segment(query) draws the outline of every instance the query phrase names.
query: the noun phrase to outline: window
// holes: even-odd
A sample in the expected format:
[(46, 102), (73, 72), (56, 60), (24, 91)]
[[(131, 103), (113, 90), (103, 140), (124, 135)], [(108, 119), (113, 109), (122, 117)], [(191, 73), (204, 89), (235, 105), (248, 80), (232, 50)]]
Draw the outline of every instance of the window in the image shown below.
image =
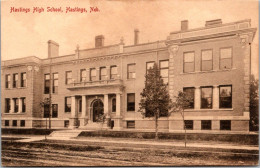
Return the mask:
[(26, 98), (21, 98), (22, 104), (22, 112), (25, 112), (26, 110)]
[(220, 120), (220, 130), (231, 130), (231, 120)]
[(116, 112), (116, 98), (113, 98), (112, 101), (112, 112)]
[(82, 112), (82, 98), (80, 98), (82, 97), (78, 98), (78, 111), (81, 112)]
[(11, 88), (11, 76), (9, 74), (5, 76), (5, 81), (6, 79), (5, 84), (5, 88)]
[(127, 78), (130, 79), (135, 79), (136, 75), (135, 70), (135, 64), (128, 64), (127, 67)]
[(220, 69), (231, 69), (232, 67), (232, 48), (224, 48), (220, 49)]
[(58, 93), (58, 73), (53, 73), (53, 93)]
[(232, 108), (232, 86), (220, 86), (219, 89), (219, 108)]
[(45, 74), (44, 77), (44, 94), (49, 94), (50, 92), (50, 74)]
[(21, 120), (20, 123), (20, 125), (21, 127), (25, 127), (25, 120)]
[(10, 109), (10, 100), (11, 99), (7, 98), (5, 100), (5, 113), (9, 113)]
[(65, 97), (65, 112), (71, 112), (71, 97)]
[(187, 52), (185, 53), (184, 54), (184, 72), (194, 72), (195, 70), (195, 61), (194, 63), (195, 57), (194, 59), (195, 53), (193, 52)]
[(204, 109), (211, 109), (212, 107), (212, 87), (202, 87), (201, 90), (201, 108)]
[(23, 73), (21, 73), (21, 87), (26, 87), (27, 85), (27, 77), (25, 72)]
[(135, 128), (135, 121), (127, 121), (127, 128)]
[(5, 126), (9, 126), (9, 120), (5, 120)]
[(202, 57), (201, 68), (202, 71), (206, 71), (213, 70), (213, 58), (212, 60), (213, 55), (213, 51), (211, 50), (203, 50), (201, 54)]
[(127, 111), (135, 111), (135, 94), (134, 93), (131, 93), (127, 94)]
[(12, 122), (12, 126), (17, 126), (17, 120), (13, 120)]
[(96, 70), (97, 69), (93, 68), (91, 69), (90, 70), (90, 81), (95, 81), (96, 79)]
[(87, 75), (86, 70), (85, 69), (81, 69), (80, 72), (80, 82), (83, 82), (87, 80), (87, 77), (86, 79)]
[(50, 116), (50, 108), (49, 104), (45, 104), (44, 107), (44, 118), (49, 118)]
[(165, 61), (160, 61), (160, 74), (162, 78), (164, 83), (167, 84), (168, 84), (168, 75), (169, 61), (167, 60), (163, 60)]
[(101, 67), (100, 70), (100, 80), (106, 80), (107, 72), (107, 71), (106, 67)]
[(146, 74), (148, 74), (148, 70), (153, 68), (155, 63), (154, 61), (150, 62), (147, 62), (146, 65)]
[(194, 109), (194, 100), (195, 88), (183, 88), (183, 93), (184, 93), (186, 98), (188, 101), (186, 105), (185, 109)]
[(193, 130), (193, 120), (186, 120), (184, 121), (186, 129), (189, 130)]
[(18, 99), (16, 98), (13, 99), (14, 103), (14, 112), (17, 113), (18, 112), (19, 104)]
[(52, 104), (52, 118), (57, 118), (58, 116), (58, 104)]
[(201, 123), (201, 129), (204, 130), (211, 130), (211, 120), (202, 120)]
[(117, 66), (111, 66), (110, 69), (110, 79), (116, 79), (117, 77), (118, 71)]
[(71, 84), (72, 82), (72, 71), (67, 71), (66, 74), (66, 79), (65, 84)]
[(13, 88), (17, 88), (18, 86), (18, 74), (13, 74)]
[(69, 120), (65, 120), (64, 123), (64, 127), (69, 127)]

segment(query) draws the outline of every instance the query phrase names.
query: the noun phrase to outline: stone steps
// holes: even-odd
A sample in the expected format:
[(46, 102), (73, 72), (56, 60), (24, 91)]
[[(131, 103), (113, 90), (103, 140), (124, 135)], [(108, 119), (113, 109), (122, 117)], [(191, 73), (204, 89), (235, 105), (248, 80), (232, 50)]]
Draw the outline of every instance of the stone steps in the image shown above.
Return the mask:
[(103, 127), (107, 124), (103, 124), (102, 126), (102, 123), (92, 122), (91, 122), (89, 123), (85, 126), (84, 125), (84, 129), (91, 130), (101, 130), (102, 128)]
[(82, 131), (80, 130), (63, 130), (61, 131), (55, 131), (50, 134), (50, 137), (60, 137), (73, 138), (78, 136)]

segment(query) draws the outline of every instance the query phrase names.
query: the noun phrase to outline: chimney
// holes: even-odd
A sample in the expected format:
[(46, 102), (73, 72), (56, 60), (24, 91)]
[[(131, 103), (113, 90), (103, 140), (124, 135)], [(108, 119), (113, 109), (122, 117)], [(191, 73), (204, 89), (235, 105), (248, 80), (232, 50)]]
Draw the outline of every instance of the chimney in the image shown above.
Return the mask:
[(95, 37), (95, 46), (96, 48), (101, 47), (105, 46), (104, 45), (104, 36), (103, 35), (99, 35)]
[(51, 40), (49, 40), (48, 43), (48, 58), (57, 57), (59, 56), (59, 44)]
[(181, 31), (187, 31), (188, 29), (188, 20), (185, 20), (181, 21)]
[(139, 31), (140, 30), (136, 29), (134, 31), (134, 45), (140, 44), (139, 43)]
[(222, 25), (222, 20), (220, 19), (214, 19), (216, 20), (212, 20), (206, 21), (205, 26), (205, 27), (216, 26)]

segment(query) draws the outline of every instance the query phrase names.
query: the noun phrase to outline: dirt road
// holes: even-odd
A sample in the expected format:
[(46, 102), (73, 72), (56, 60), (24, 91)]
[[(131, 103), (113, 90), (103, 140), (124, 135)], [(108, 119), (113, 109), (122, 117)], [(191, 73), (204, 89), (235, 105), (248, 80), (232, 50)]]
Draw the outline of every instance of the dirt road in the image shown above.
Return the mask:
[(112, 146), (108, 144), (104, 145), (91, 144), (85, 143), (81, 145), (73, 144), (65, 142), (56, 142), (52, 141), (42, 142), (33, 142), (29, 143), (15, 142), (9, 140), (7, 141), (2, 141), (2, 166), (191, 166), (220, 165), (224, 166), (245, 165), (258, 165), (258, 154), (245, 152), (241, 153), (229, 151), (211, 151), (203, 150), (185, 149), (185, 150), (177, 148), (171, 149), (164, 148), (162, 149), (150, 147), (122, 146)]

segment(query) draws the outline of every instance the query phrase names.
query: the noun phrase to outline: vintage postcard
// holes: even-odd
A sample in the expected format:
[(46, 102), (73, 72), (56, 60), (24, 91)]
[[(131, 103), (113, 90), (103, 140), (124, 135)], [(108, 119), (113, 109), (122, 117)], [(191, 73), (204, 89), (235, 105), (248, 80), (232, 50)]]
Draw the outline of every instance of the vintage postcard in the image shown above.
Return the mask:
[(1, 151), (1, 167), (32, 167), (63, 166), (67, 167), (114, 166), (257, 166), (259, 162), (259, 116), (259, 91), (258, 87), (259, 83), (259, 5), (257, 0), (222, 1), (216, 0), (151, 0), (125, 0), (1, 0), (1, 7)]

